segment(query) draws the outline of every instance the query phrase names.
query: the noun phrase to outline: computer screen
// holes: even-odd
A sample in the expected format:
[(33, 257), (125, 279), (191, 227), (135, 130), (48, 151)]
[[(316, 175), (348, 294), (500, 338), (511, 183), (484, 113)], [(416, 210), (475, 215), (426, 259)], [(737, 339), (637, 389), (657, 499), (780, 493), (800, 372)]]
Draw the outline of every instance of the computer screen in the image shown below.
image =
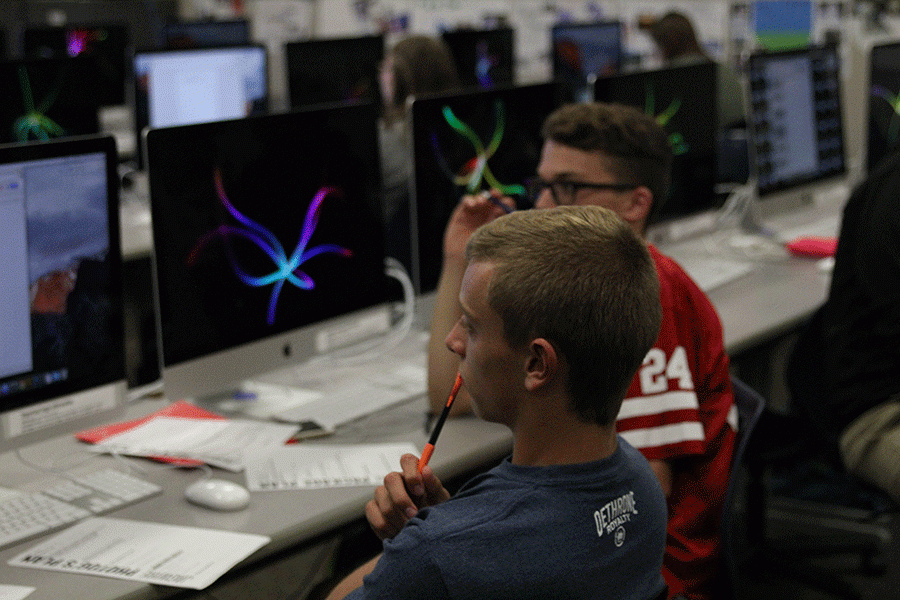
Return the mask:
[(111, 137), (92, 137), (37, 143), (0, 146), (0, 243), (3, 258), (0, 262), (0, 409), (2, 416), (2, 441), (46, 427), (112, 407), (121, 401), (125, 383), (120, 246), (115, 144)]
[(515, 197), (524, 209), (531, 205), (524, 197), (524, 181), (535, 175), (543, 143), (540, 131), (544, 120), (556, 107), (558, 90), (554, 83), (492, 89), (415, 98), (411, 105), (412, 140), (414, 161), (413, 181), (411, 193), (413, 214), (413, 281), (419, 293), (431, 292), (436, 288), (441, 266), (443, 233), (448, 219), (463, 194), (494, 188)]
[(384, 274), (376, 109), (372, 104), (334, 106), (244, 119), (150, 130), (146, 137), (164, 382), (169, 397), (207, 397), (236, 387), (243, 380), (304, 361), (312, 357), (387, 331), (387, 281)]
[(99, 97), (98, 102), (102, 106), (126, 104), (126, 84), (130, 71), (130, 41), (128, 25), (121, 23), (69, 25), (61, 27), (26, 27), (22, 34), (24, 58), (57, 58), (81, 56), (89, 57), (95, 63), (98, 73), (98, 85), (93, 92)]
[(251, 43), (250, 26), (249, 21), (242, 19), (220, 21), (214, 20), (182, 21), (165, 23), (162, 28), (163, 46), (168, 49), (175, 49), (205, 47), (215, 47), (233, 45), (243, 45)]
[(900, 41), (872, 46), (869, 57), (867, 168), (871, 170), (885, 157), (900, 146)]
[(348, 101), (380, 101), (378, 78), (379, 66), (384, 54), (384, 40), (381, 34), (361, 37), (309, 40), (290, 42), (285, 45), (285, 52), (290, 104), (293, 108), (324, 103)]
[(708, 62), (649, 71), (621, 74), (596, 79), (593, 95), (597, 101), (621, 103), (634, 106), (655, 117), (667, 132), (673, 156), (669, 192), (654, 218), (654, 223), (692, 215), (715, 208), (717, 204), (715, 192), (717, 125), (716, 65)]
[(99, 132), (98, 101), (94, 91), (99, 84), (96, 70), (92, 61), (86, 57), (50, 59), (28, 59), (0, 62), (0, 89), (4, 90), (0, 100), (0, 143), (35, 141), (43, 141), (73, 135), (93, 134)]
[(593, 91), (591, 85), (595, 76), (606, 76), (618, 73), (622, 65), (622, 23), (617, 21), (606, 21), (590, 23), (569, 23), (553, 25), (551, 32), (553, 75), (555, 80), (561, 82), (568, 97), (577, 101), (589, 101)]
[[(137, 52), (134, 57), (135, 103), (135, 123), (139, 140), (144, 127), (164, 127), (237, 118), (265, 112), (268, 107), (268, 82), (266, 48), (260, 44), (239, 46)], [(139, 156), (142, 162), (142, 151)]]
[(465, 87), (477, 87), (483, 89), (491, 89), (495, 87), (514, 83), (515, 65), (514, 40), (514, 31), (511, 27), (487, 30), (462, 29), (442, 32), (442, 37), (450, 49), (458, 70), (461, 82)]
[(752, 54), (748, 60), (748, 69), (751, 145), (760, 199), (782, 191), (803, 191), (797, 189), (842, 175), (846, 172), (841, 105), (839, 59), (837, 46), (820, 46), (777, 52)]

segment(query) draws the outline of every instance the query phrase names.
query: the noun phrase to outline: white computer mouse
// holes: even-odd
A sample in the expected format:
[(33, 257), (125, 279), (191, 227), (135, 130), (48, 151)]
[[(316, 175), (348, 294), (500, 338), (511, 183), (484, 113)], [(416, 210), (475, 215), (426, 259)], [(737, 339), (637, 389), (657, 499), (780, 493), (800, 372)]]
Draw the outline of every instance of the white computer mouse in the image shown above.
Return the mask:
[(233, 511), (245, 508), (249, 505), (250, 494), (246, 488), (239, 484), (224, 479), (205, 479), (189, 485), (185, 490), (185, 497), (189, 502), (212, 510), (227, 511)]

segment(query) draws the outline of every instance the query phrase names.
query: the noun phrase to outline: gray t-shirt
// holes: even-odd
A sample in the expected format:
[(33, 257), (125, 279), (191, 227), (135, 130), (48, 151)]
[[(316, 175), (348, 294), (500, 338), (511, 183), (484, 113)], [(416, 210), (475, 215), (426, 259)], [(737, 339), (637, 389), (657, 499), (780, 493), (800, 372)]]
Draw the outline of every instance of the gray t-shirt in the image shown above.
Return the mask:
[(599, 462), (550, 467), (521, 467), (508, 461), (467, 483), (457, 495), (443, 504), (421, 510), (396, 537), (384, 542), (384, 553), (372, 574), (365, 578), (363, 587), (353, 592), (348, 598), (400, 600), (406, 598), (493, 600), (574, 599), (644, 600), (655, 597), (665, 586), (660, 572), (666, 539), (667, 511), (665, 497), (645, 458), (620, 437), (614, 455)]

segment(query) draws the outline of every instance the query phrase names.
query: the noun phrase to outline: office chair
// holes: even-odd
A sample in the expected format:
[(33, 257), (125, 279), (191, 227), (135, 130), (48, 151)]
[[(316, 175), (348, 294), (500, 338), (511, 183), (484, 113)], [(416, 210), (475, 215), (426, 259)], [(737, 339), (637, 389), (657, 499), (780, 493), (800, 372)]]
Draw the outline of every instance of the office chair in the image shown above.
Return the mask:
[[(856, 600), (861, 598), (860, 594), (833, 569), (819, 568), (805, 560), (809, 558), (828, 556), (858, 556), (863, 573), (881, 574), (886, 567), (885, 552), (891, 541), (891, 533), (887, 526), (886, 513), (896, 508), (886, 495), (866, 486), (843, 468), (836, 439), (818, 402), (829, 386), (822, 364), (821, 351), (823, 344), (821, 332), (823, 312), (821, 306), (803, 328), (788, 360), (786, 376), (791, 401), (788, 415), (766, 411), (760, 420), (757, 435), (750, 450), (750, 503), (752, 507), (748, 525), (757, 568), (767, 569), (835, 597)], [(769, 524), (776, 519), (792, 531), (791, 540), (771, 540), (766, 534)], [(778, 487), (779, 473), (783, 484)]]
[(731, 472), (723, 504), (721, 545), (723, 561), (723, 572), (720, 582), (720, 598), (734, 598), (735, 590), (739, 588), (739, 569), (749, 553), (746, 541), (748, 537), (747, 524), (748, 479), (745, 462), (750, 439), (763, 412), (766, 404), (763, 397), (737, 377), (731, 376), (735, 405), (738, 411), (738, 426), (731, 464)]

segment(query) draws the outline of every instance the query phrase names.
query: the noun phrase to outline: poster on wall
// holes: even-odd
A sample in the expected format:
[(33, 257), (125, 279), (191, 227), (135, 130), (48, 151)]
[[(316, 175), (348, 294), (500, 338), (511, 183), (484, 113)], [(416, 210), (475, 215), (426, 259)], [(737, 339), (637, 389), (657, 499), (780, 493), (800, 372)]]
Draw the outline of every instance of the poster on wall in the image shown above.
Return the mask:
[(313, 37), (312, 2), (298, 2), (294, 0), (254, 0), (246, 3), (244, 15), (252, 22), (252, 38), (266, 44), (270, 78), (270, 105), (273, 110), (285, 110), (288, 106), (287, 91), (285, 85), (285, 77), (281, 75), (285, 70), (284, 46), (288, 42)]
[(809, 45), (812, 41), (812, 23), (813, 19), (812, 4), (809, 0), (766, 0), (755, 2), (752, 7), (752, 22), (758, 46), (763, 49), (773, 51), (803, 47)]

